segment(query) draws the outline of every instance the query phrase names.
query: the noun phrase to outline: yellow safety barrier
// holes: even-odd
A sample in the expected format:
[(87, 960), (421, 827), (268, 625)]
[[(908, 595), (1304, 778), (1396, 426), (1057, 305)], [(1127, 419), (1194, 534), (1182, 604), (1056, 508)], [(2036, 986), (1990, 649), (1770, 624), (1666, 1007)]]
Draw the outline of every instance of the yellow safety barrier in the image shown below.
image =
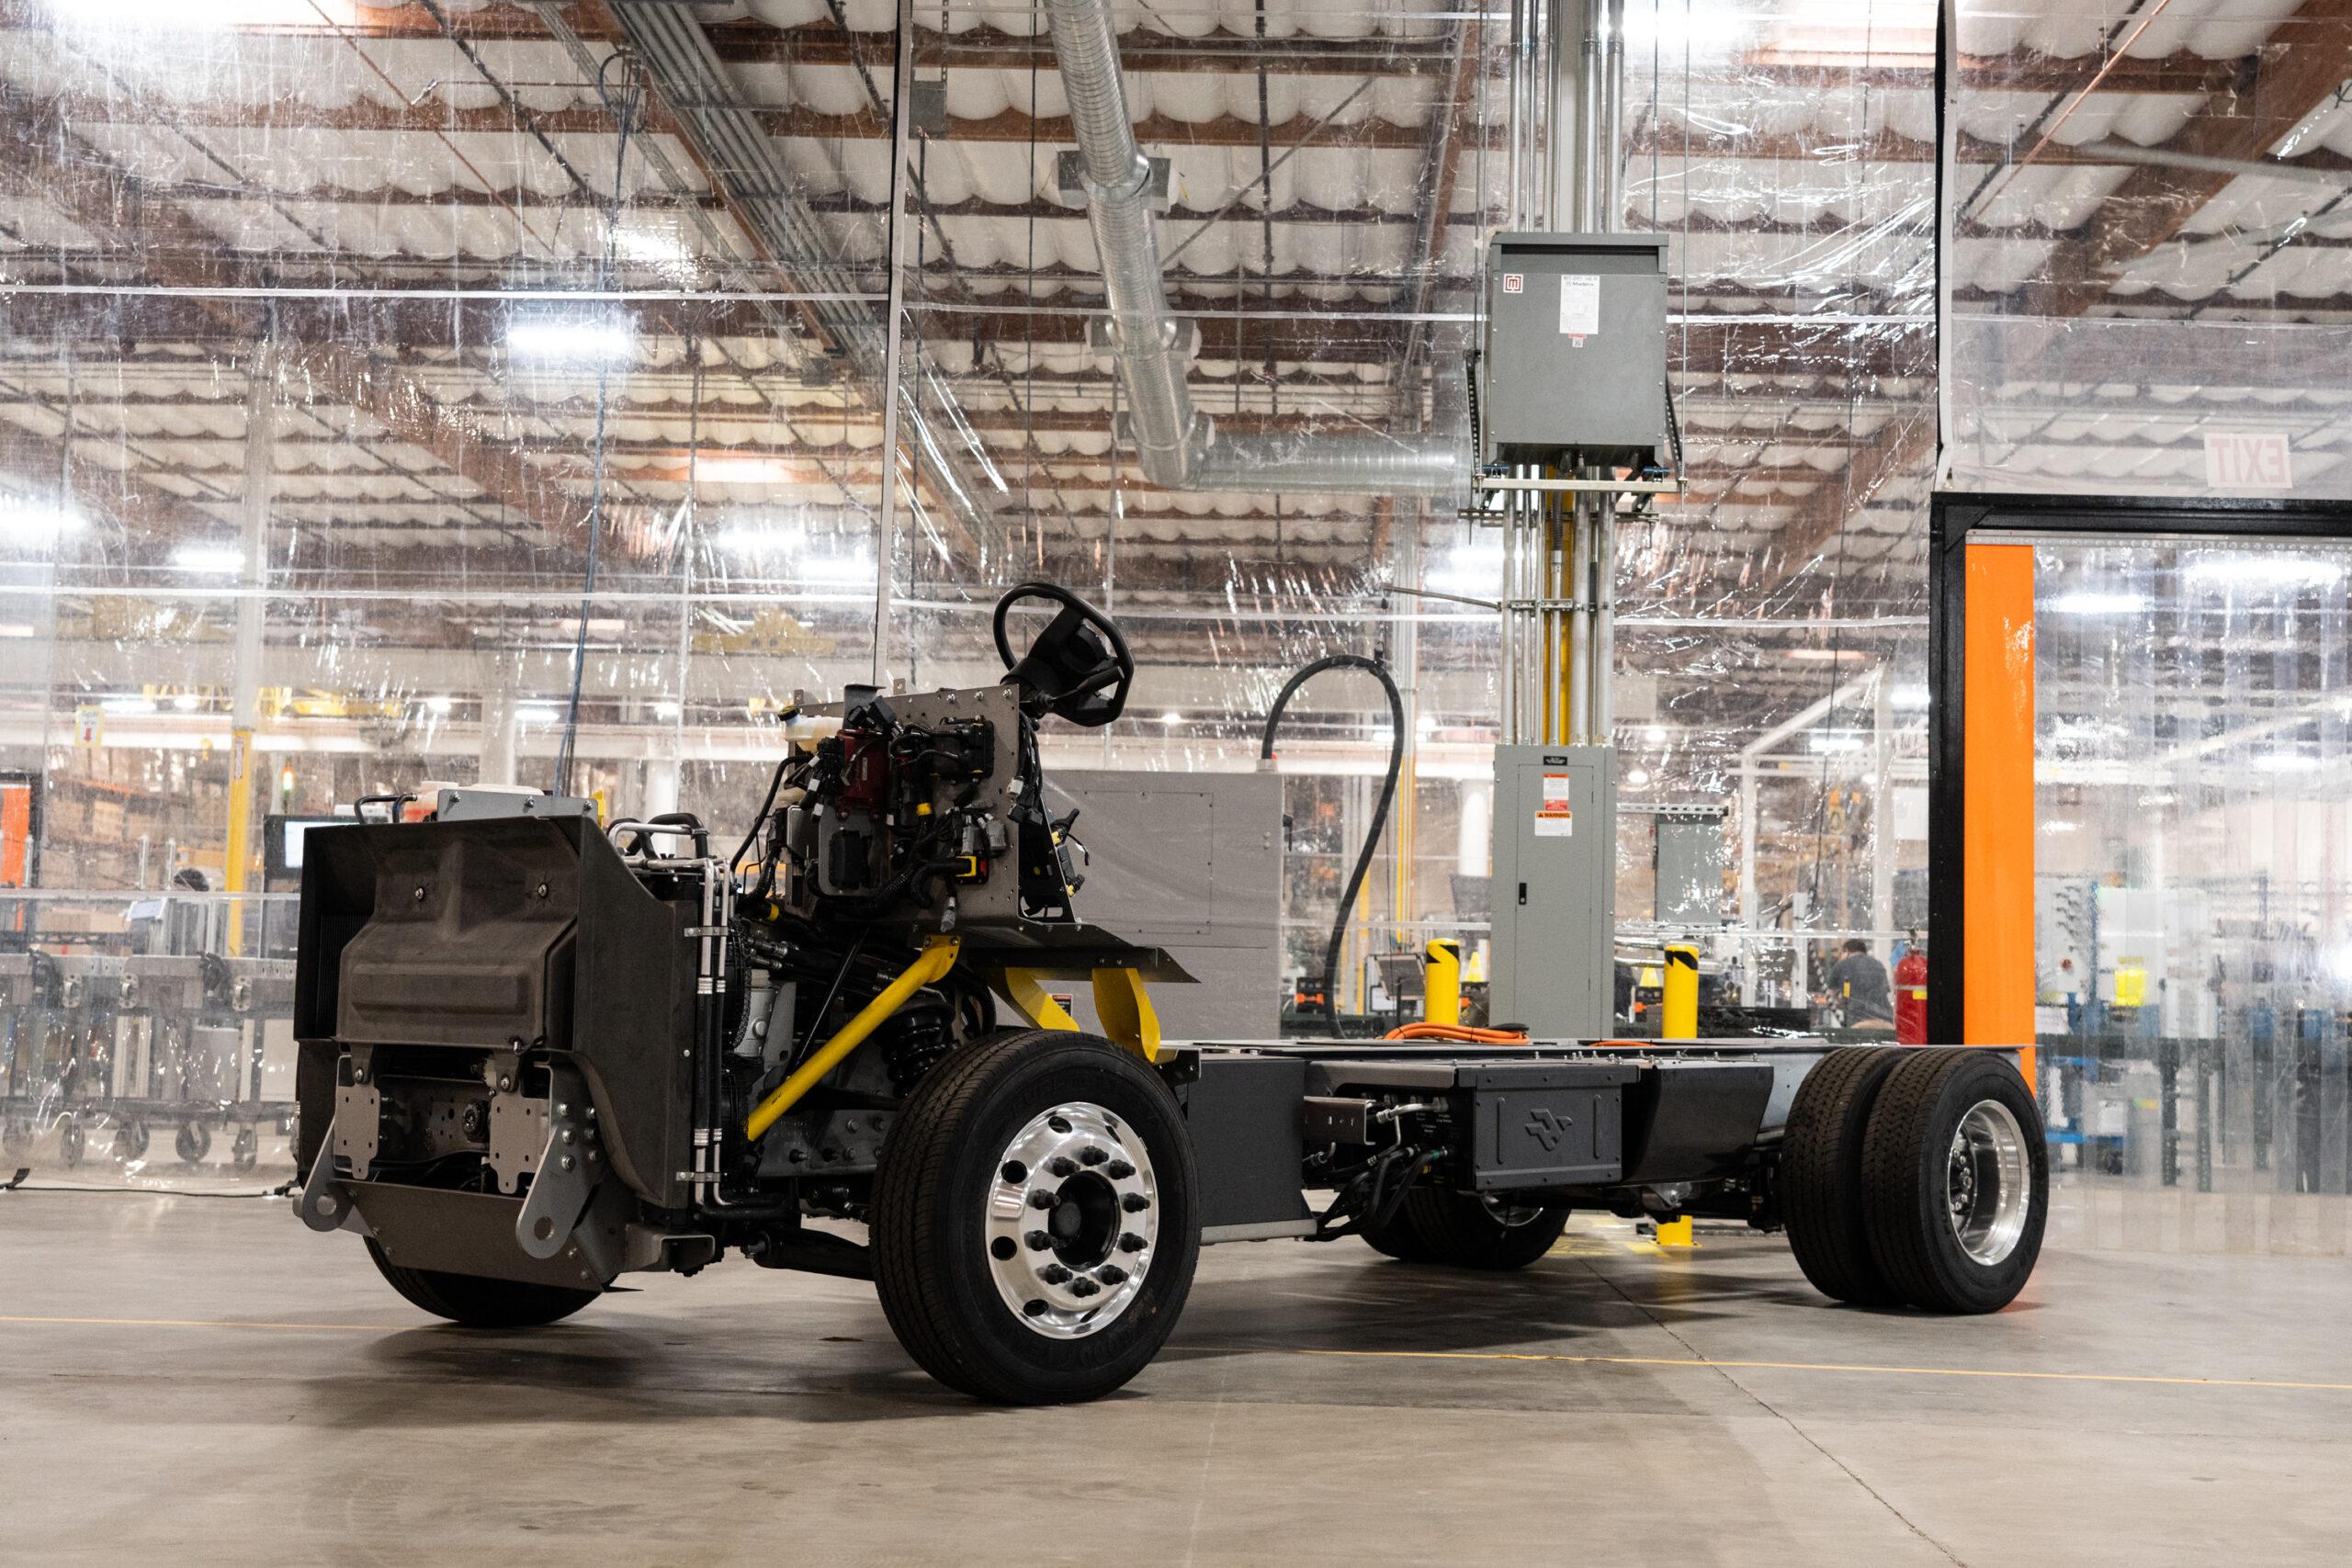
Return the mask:
[(956, 938), (943, 936), (931, 938), (916, 960), (759, 1104), (746, 1120), (745, 1134), (752, 1141), (761, 1138), (779, 1118), (903, 1005), (917, 991), (943, 978), (954, 966), (961, 945)]
[(1430, 941), (1425, 947), (1423, 1022), (1453, 1026), (1461, 1023), (1462, 1005), (1462, 970), (1460, 943), (1444, 938)]
[(1694, 945), (1670, 944), (1665, 950), (1660, 1038), (1664, 1040), (1690, 1040), (1697, 1036), (1697, 1009), (1699, 987), (1698, 951)]

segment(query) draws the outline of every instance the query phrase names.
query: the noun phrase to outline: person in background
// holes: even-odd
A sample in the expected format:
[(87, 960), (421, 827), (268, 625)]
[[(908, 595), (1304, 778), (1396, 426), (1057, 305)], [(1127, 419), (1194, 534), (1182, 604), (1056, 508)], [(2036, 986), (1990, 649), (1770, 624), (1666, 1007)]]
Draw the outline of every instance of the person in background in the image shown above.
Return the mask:
[(1849, 939), (1843, 943), (1842, 955), (1828, 974), (1830, 993), (1841, 1007), (1844, 1022), (1848, 1028), (1893, 1023), (1893, 1012), (1888, 971), (1868, 950), (1867, 944), (1860, 939)]

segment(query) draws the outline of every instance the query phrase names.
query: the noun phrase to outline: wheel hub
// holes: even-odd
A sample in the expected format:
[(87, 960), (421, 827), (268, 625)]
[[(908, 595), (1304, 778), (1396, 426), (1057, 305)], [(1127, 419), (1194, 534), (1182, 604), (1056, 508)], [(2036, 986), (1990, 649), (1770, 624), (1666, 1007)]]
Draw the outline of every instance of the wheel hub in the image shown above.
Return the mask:
[(1958, 1122), (1949, 1151), (1945, 1177), (1946, 1204), (1953, 1235), (1964, 1252), (1980, 1264), (1994, 1265), (2007, 1259), (2021, 1239), (2031, 1203), (2031, 1170), (2024, 1134), (2014, 1113), (2002, 1102), (1988, 1098), (1971, 1107)]
[(1001, 1153), (981, 1224), (993, 1283), (1006, 1304), (1033, 1332), (1072, 1339), (1096, 1333), (1125, 1312), (1136, 1296), (1155, 1254), (1159, 1229), (1158, 1192), (1151, 1161), (1139, 1135), (1099, 1105), (1076, 1101), (1054, 1107), (1025, 1123)]

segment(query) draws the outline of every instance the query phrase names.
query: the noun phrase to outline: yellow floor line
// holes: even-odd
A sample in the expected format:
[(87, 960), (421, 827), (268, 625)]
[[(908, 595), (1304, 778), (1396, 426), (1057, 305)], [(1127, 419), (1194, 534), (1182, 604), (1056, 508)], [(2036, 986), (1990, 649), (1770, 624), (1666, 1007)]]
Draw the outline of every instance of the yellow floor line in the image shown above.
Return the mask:
[(0, 1324), (36, 1324), (114, 1326), (256, 1329), (379, 1333), (393, 1332), (400, 1325), (361, 1325), (231, 1320), (190, 1320), (0, 1314)]
[(2352, 1383), (2021, 1370), (1943, 1368), (1840, 1363), (1812, 1363), (1766, 1360), (1633, 1357), (1521, 1352), (1479, 1352), (1340, 1349), (1291, 1347), (1292, 1354), (1347, 1358), (1507, 1361), (1739, 1370), (1775, 1370), (1907, 1376), (2168, 1385), (2352, 1393)]

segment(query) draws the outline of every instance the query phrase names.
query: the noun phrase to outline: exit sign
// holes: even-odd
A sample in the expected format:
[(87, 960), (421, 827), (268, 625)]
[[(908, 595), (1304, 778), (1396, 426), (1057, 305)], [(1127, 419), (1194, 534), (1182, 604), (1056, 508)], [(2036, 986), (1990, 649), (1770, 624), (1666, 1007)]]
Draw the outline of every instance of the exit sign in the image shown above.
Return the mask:
[(2234, 434), (2209, 434), (2203, 436), (2207, 487), (2218, 490), (2285, 490), (2291, 487), (2289, 442), (2284, 433), (2238, 433)]

